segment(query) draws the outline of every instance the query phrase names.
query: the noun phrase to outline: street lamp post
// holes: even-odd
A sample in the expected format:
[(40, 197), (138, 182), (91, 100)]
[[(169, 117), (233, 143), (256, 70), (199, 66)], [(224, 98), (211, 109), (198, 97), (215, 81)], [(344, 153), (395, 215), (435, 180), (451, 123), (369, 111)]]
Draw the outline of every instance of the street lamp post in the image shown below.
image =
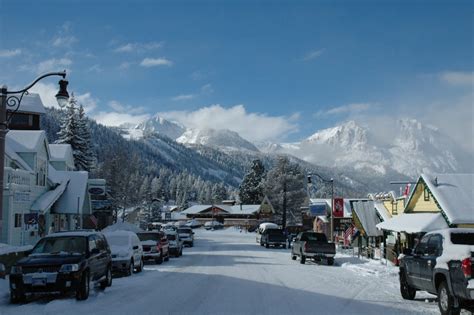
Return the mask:
[(335, 179), (331, 178), (329, 180), (324, 178), (320, 175), (315, 173), (309, 173), (307, 177), (308, 181), (308, 185), (312, 183), (312, 177), (313, 175), (317, 177), (323, 181), (325, 183), (330, 183), (331, 185), (331, 203), (330, 224), (330, 241), (333, 242), (334, 226), (334, 180)]
[[(3, 199), (5, 156), (5, 142), (9, 124), (13, 116), (19, 109), (23, 98), (25, 94), (28, 94), (28, 90), (34, 86), (38, 82), (44, 78), (51, 76), (61, 76), (63, 79), (59, 81), (60, 88), (56, 96), (59, 105), (62, 109), (67, 104), (69, 97), (67, 90), (68, 81), (64, 80), (66, 76), (66, 71), (61, 72), (52, 72), (44, 74), (35, 79), (31, 84), (20, 90), (14, 91), (9, 91), (5, 85), (0, 88), (0, 190), (1, 188), (0, 197), (0, 213), (3, 213)], [(7, 107), (11, 109), (7, 111)]]

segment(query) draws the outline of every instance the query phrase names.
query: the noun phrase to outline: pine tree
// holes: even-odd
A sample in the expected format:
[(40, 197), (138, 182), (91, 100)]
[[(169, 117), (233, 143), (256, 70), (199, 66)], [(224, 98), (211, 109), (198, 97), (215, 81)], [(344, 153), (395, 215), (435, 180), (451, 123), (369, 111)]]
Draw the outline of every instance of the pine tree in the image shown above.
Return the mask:
[(94, 168), (95, 164), (95, 155), (92, 149), (92, 145), (90, 128), (83, 107), (81, 103), (78, 110), (78, 118), (77, 122), (78, 130), (79, 137), (82, 138), (83, 142), (79, 144), (79, 150), (81, 153), (78, 159), (78, 169), (81, 170), (90, 171)]
[(245, 176), (239, 188), (239, 195), (240, 201), (244, 204), (259, 204), (262, 202), (264, 194), (263, 193), (263, 183), (265, 175), (265, 170), (262, 162), (258, 159), (253, 161), (251, 169)]
[(280, 157), (276, 165), (267, 173), (266, 180), (264, 184), (264, 192), (269, 198), (276, 212), (276, 216), (280, 219), (283, 226), (285, 227), (287, 222), (300, 223), (301, 219), (301, 209), (300, 209), (307, 197), (304, 172), (298, 164), (291, 163), (287, 157)]
[(83, 164), (81, 163), (84, 161), (81, 149), (84, 145), (84, 140), (79, 133), (78, 116), (76, 112), (76, 108), (77, 104), (73, 93), (70, 98), (65, 112), (65, 116), (62, 121), (60, 130), (58, 133), (58, 140), (54, 143), (61, 144), (70, 144), (72, 148), (75, 166), (76, 168), (80, 170)]

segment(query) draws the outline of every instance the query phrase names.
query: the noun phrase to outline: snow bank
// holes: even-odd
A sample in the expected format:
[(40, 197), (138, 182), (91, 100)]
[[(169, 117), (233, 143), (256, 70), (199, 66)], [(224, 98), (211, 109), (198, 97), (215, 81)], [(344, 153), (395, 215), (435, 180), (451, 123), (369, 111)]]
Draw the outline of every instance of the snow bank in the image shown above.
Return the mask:
[(137, 233), (138, 232), (142, 232), (144, 231), (137, 226), (126, 222), (116, 222), (118, 223), (109, 226), (103, 229), (102, 232), (124, 231), (129, 231)]
[(12, 246), (7, 244), (1, 243), (0, 244), (0, 255), (4, 255), (16, 252), (21, 252), (29, 250), (33, 248), (33, 246), (32, 245), (20, 246)]

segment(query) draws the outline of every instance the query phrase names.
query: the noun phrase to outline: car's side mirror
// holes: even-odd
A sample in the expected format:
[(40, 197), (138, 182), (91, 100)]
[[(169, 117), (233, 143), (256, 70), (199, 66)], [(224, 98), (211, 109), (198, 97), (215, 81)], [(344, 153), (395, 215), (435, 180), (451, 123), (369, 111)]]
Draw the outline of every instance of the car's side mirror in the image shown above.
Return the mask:
[(5, 279), (6, 273), (6, 268), (4, 264), (2, 263), (0, 263), (0, 277), (1, 279)]
[(407, 256), (412, 256), (413, 254), (413, 253), (412, 249), (408, 248), (404, 248), (403, 250), (403, 254)]
[(140, 246), (136, 245), (134, 246), (133, 247), (134, 251), (135, 250), (139, 249), (139, 247)]
[(298, 239), (294, 238), (293, 237), (292, 242), (296, 242), (296, 240)]
[(97, 248), (95, 248), (91, 250), (90, 253), (91, 255), (95, 255), (100, 253), (100, 250)]

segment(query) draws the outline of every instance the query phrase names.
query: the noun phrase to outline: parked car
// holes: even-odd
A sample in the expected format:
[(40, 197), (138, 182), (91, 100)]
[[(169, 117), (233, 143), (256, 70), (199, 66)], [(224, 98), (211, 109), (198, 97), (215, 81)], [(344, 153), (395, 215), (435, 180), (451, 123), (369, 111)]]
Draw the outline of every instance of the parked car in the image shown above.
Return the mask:
[(139, 239), (136, 233), (129, 231), (115, 231), (104, 233), (104, 234), (110, 246), (112, 254), (112, 271), (115, 273), (123, 273), (130, 277), (135, 270), (140, 273), (143, 269), (143, 250)]
[(274, 228), (274, 229), (278, 228), (278, 225), (274, 223), (268, 222), (264, 222), (266, 223), (261, 223), (258, 227), (257, 231), (256, 232), (256, 242), (259, 244), (261, 244), (261, 237), (264, 231), (268, 228)]
[(157, 230), (155, 231), (159, 231), (163, 228), (162, 227), (164, 224), (160, 222), (153, 222), (148, 224), (148, 230), (150, 231)]
[(461, 308), (467, 308), (474, 312), (474, 229), (451, 228), (430, 232), (424, 236), (413, 250), (405, 250), (400, 260), (400, 269), (399, 274), (401, 294), (404, 299), (413, 300), (418, 290), (425, 291), (438, 296), (438, 304), (441, 314), (459, 314)]
[(268, 228), (262, 233), (260, 241), (260, 245), (269, 248), (270, 246), (287, 248), (287, 239), (283, 231), (283, 230), (275, 228)]
[(205, 222), (204, 226), (206, 230), (214, 230), (221, 229), (225, 226), (223, 224), (217, 221), (207, 221), (209, 222)]
[(183, 244), (183, 245), (187, 245), (191, 247), (193, 247), (194, 243), (194, 234), (193, 230), (189, 227), (179, 227), (177, 231), (179, 235), (179, 238), (182, 240)]
[(156, 264), (160, 264), (164, 261), (168, 261), (170, 256), (169, 247), (169, 243), (165, 233), (156, 231), (149, 231), (145, 232), (138, 232), (137, 235), (140, 241), (143, 248), (143, 260), (154, 260)]
[(77, 300), (86, 300), (89, 295), (91, 282), (99, 283), (102, 290), (112, 285), (112, 262), (110, 248), (103, 234), (98, 232), (63, 232), (50, 235), (39, 240), (27, 257), (21, 259), (11, 268), (10, 277), (10, 298), (12, 303), (23, 302), (26, 293), (35, 292), (66, 292), (71, 291), (75, 292)]
[(166, 225), (162, 226), (162, 231), (166, 232), (167, 231), (177, 231), (178, 228), (173, 224), (171, 224), (167, 223)]
[(182, 256), (183, 247), (183, 243), (179, 236), (179, 234), (175, 231), (166, 231), (166, 235), (168, 239), (169, 243), (169, 249), (171, 254), (172, 254), (176, 257)]
[(185, 225), (185, 226), (195, 229), (193, 228), (198, 228), (202, 226), (202, 224), (198, 221), (194, 219), (187, 221)]
[(291, 257), (294, 261), (299, 255), (301, 264), (305, 264), (306, 258), (311, 258), (316, 261), (320, 261), (321, 259), (325, 259), (328, 265), (334, 265), (334, 257), (336, 253), (335, 244), (328, 241), (325, 234), (321, 233), (313, 232), (302, 232), (297, 235), (297, 237), (293, 240), (293, 244), (291, 252)]

